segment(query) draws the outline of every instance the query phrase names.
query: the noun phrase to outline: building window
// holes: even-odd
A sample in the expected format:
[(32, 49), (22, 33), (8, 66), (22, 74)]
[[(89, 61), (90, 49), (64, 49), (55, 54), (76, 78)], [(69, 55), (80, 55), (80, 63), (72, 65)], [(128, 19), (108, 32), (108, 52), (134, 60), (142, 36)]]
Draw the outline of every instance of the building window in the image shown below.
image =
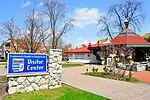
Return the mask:
[(80, 54), (80, 59), (85, 59), (85, 55), (84, 54)]
[(79, 54), (75, 54), (74, 56), (76, 57), (73, 58), (78, 59), (79, 59)]
[(69, 54), (69, 59), (73, 59), (73, 54)]
[(85, 59), (85, 54), (75, 54), (74, 58), (77, 59)]

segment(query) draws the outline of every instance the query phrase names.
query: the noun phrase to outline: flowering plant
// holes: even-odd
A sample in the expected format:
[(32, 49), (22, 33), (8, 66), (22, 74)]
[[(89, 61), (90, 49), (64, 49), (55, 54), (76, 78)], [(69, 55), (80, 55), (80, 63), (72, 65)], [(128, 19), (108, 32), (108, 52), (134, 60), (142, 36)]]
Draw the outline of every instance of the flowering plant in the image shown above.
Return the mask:
[(148, 62), (150, 59), (150, 58), (146, 53), (146, 61)]
[(120, 60), (121, 59), (117, 57), (116, 59), (115, 57), (116, 62), (119, 62)]
[(132, 56), (128, 56), (128, 59), (132, 59)]
[(119, 54), (123, 57), (126, 55), (123, 53)]
[(129, 62), (130, 65), (133, 65), (134, 63), (133, 59), (132, 61), (131, 59)]
[(102, 61), (101, 64), (104, 65), (105, 63), (105, 61)]
[[(110, 58), (108, 57), (112, 58), (111, 62), (108, 63), (110, 64), (108, 68), (108, 65), (107, 68), (110, 74), (111, 73), (113, 75), (120, 75), (120, 73), (122, 77), (123, 76), (125, 75), (125, 72), (127, 68), (125, 68), (125, 69), (123, 73), (121, 73), (120, 69), (117, 72), (116, 68), (120, 68), (123, 66), (124, 67), (130, 67), (132, 70), (132, 66), (134, 63), (133, 59), (132, 61), (134, 54), (134, 48), (127, 48), (126, 45), (113, 45), (109, 46), (100, 47), (100, 51), (98, 51), (98, 53), (101, 59), (101, 62), (104, 66), (106, 63), (108, 59), (103, 59), (106, 58)], [(123, 64), (120, 66), (117, 64), (119, 63)], [(130, 65), (131, 66), (126, 66), (126, 65)], [(105, 68), (104, 69), (107, 67), (105, 65)]]
[(110, 54), (109, 56), (112, 58), (113, 58), (117, 55), (115, 54)]

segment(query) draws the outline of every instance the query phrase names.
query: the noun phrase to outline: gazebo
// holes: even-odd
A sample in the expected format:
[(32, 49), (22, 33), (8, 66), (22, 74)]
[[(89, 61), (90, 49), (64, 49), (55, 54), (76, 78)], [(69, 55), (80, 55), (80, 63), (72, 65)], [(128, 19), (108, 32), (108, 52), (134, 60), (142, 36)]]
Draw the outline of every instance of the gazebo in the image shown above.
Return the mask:
[(102, 46), (106, 46), (110, 45), (119, 46), (124, 45), (128, 48), (133, 48), (135, 49), (134, 54), (135, 52), (135, 57), (134, 61), (141, 62), (139, 61), (143, 61), (145, 60), (145, 56), (147, 53), (147, 56), (150, 52), (150, 44), (149, 42), (145, 40), (141, 37), (135, 33), (130, 29), (128, 27), (128, 22), (125, 22), (125, 27), (126, 25), (125, 29), (121, 30), (123, 31), (119, 33), (115, 38), (110, 41), (112, 42), (107, 44), (107, 45), (99, 43), (97, 44), (99, 45), (91, 45), (90, 43), (88, 49), (99, 59), (101, 58), (99, 57), (98, 56), (97, 52), (99, 52)]

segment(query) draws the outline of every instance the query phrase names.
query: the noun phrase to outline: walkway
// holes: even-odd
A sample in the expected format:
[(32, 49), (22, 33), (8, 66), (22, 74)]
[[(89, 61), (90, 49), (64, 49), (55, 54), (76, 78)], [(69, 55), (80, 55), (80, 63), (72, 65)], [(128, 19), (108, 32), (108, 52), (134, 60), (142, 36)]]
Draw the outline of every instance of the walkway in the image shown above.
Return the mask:
[[(91, 92), (97, 94), (110, 98), (114, 100), (150, 100), (150, 85), (139, 83), (131, 83), (119, 81), (107, 79), (96, 77), (89, 76), (83, 75), (80, 74), (83, 73), (87, 70), (85, 69), (90, 67), (84, 66), (84, 67), (68, 68), (64, 68), (63, 71), (63, 81), (64, 83), (72, 86), (75, 87)], [(102, 70), (102, 68), (99, 69)]]
[(142, 71), (141, 72), (137, 72), (133, 73), (132, 77), (133, 75), (133, 77), (142, 81), (150, 84), (150, 71)]
[(5, 66), (1, 65), (0, 66), (0, 76), (2, 76), (6, 75), (7, 71)]

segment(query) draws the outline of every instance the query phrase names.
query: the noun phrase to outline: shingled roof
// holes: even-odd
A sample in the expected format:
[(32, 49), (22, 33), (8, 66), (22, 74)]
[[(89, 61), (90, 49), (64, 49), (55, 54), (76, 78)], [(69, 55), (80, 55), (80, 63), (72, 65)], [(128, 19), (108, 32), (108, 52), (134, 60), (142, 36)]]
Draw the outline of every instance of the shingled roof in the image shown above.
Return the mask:
[(87, 47), (84, 43), (82, 46), (82, 47), (77, 48), (65, 51), (63, 52), (67, 54), (76, 53), (91, 53), (89, 49), (88, 51), (88, 45)]
[(141, 37), (135, 33), (133, 32), (131, 31), (133, 30), (131, 30), (127, 28), (128, 29), (124, 29), (119, 35), (114, 38), (111, 42), (112, 45), (119, 45), (123, 44), (128, 45), (137, 45), (135, 46), (142, 45), (150, 45), (150, 43), (149, 42), (145, 40)]

